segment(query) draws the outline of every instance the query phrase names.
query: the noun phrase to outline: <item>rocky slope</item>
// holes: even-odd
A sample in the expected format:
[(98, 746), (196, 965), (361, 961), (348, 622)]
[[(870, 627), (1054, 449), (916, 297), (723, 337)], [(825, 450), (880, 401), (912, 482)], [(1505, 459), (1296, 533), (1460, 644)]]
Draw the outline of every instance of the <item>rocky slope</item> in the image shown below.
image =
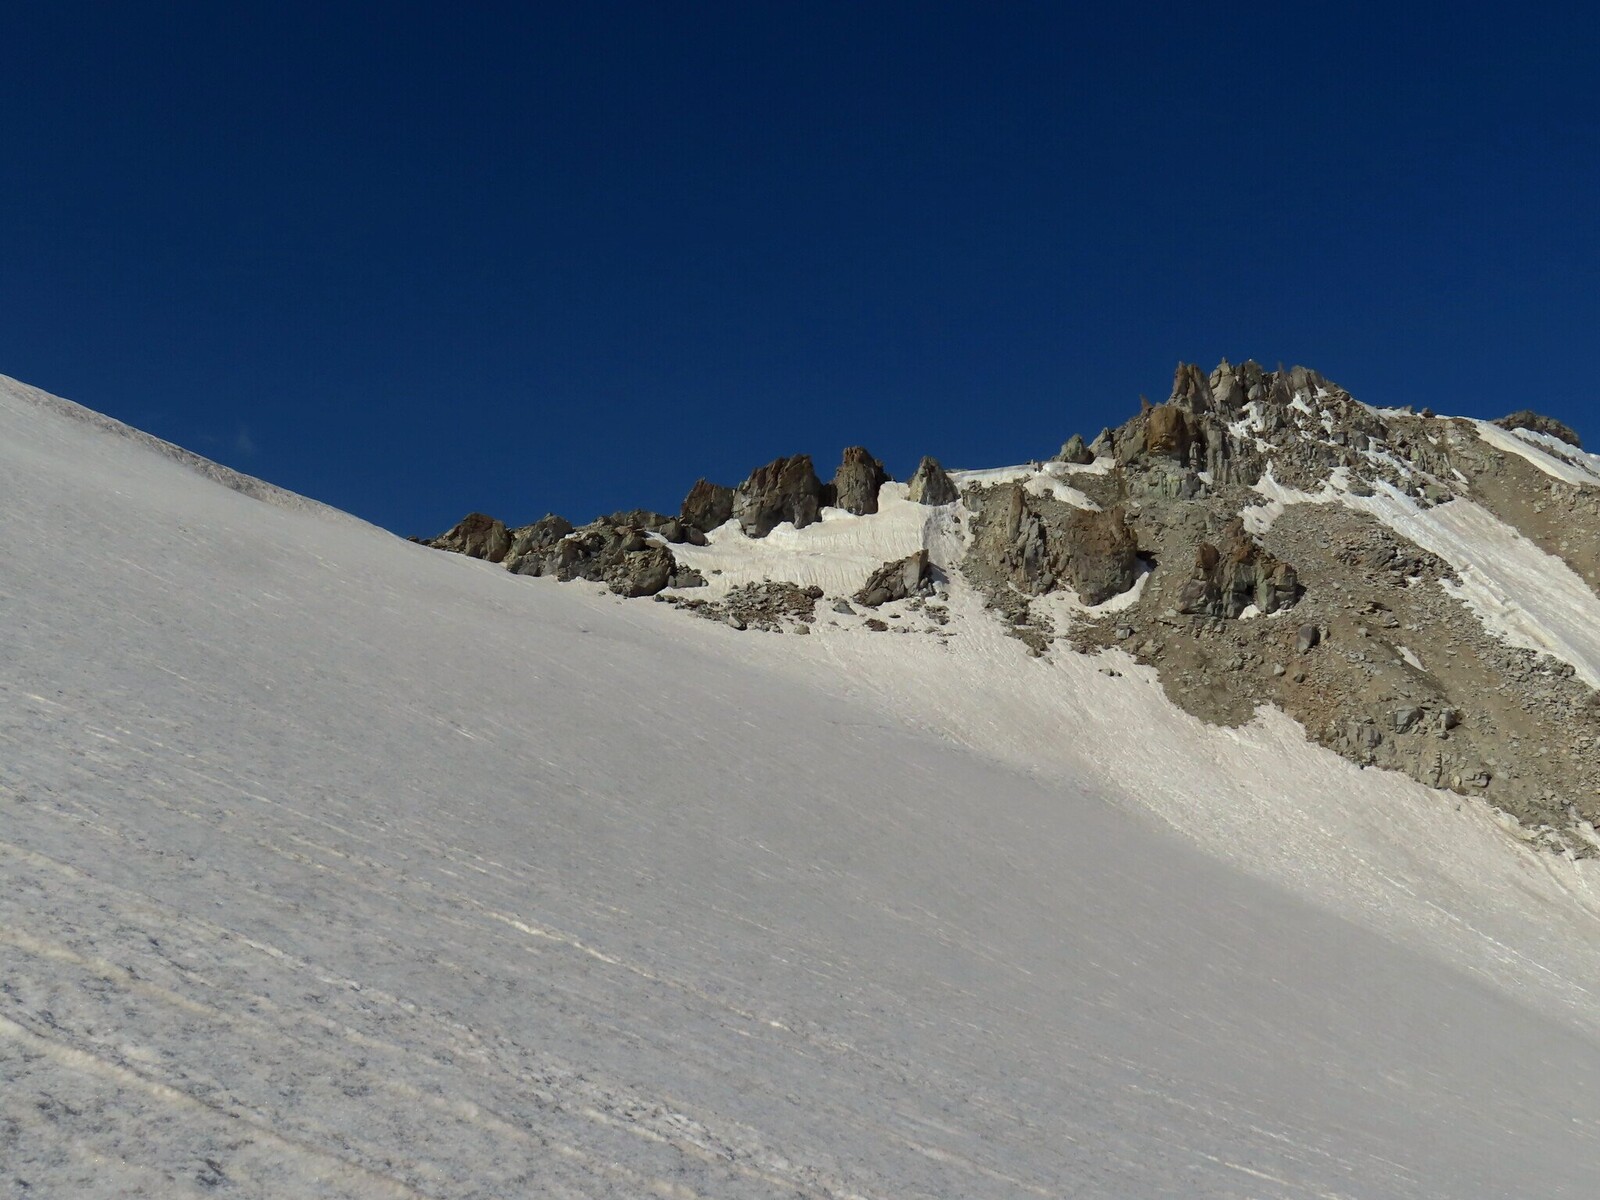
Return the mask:
[[(1054, 459), (1001, 470), (953, 472), (925, 457), (907, 485), (895, 484), (866, 448), (847, 448), (830, 483), (821, 482), (808, 455), (775, 459), (734, 487), (696, 481), (677, 516), (634, 510), (575, 527), (555, 515), (516, 529), (476, 513), (428, 544), (532, 574), (601, 582), (620, 596), (652, 596), (741, 629), (810, 631), (819, 619), (869, 632), (925, 632), (936, 641), (961, 635), (946, 606), (952, 589), (967, 589), (1036, 654), (1103, 653), (1108, 672), (1130, 659), (1154, 667), (1171, 702), (1209, 723), (1237, 726), (1269, 704), (1297, 719), (1312, 739), (1365, 766), (1402, 771), (1430, 786), (1481, 796), (1521, 822), (1529, 837), (1572, 854), (1600, 851), (1600, 456), (1585, 455), (1570, 428), (1526, 410), (1492, 423), (1365, 405), (1315, 371), (1222, 363), (1208, 374), (1191, 363), (1178, 366), (1170, 396), (1088, 442), (1075, 433)], [(817, 582), (817, 556), (835, 560), (828, 587)]]

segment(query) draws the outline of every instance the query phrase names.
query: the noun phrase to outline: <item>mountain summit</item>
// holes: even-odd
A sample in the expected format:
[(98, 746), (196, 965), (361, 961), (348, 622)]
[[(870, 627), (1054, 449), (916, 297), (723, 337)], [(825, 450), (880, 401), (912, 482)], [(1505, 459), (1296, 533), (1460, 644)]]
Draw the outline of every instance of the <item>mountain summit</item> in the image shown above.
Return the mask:
[(1036, 653), (1093, 653), (1108, 671), (1148, 665), (1173, 703), (1208, 722), (1234, 727), (1269, 705), (1298, 720), (1312, 739), (1358, 764), (1401, 771), (1429, 786), (1481, 797), (1518, 820), (1526, 836), (1551, 848), (1589, 856), (1600, 842), (1600, 463), (1563, 424), (1526, 410), (1492, 423), (1365, 405), (1314, 370), (1221, 362), (1211, 373), (1180, 363), (1169, 398), (1087, 442), (1075, 433), (1052, 459), (1004, 469), (950, 471), (925, 458), (908, 485), (893, 484), (866, 448), (848, 448), (831, 483), (822, 482), (807, 455), (776, 459), (733, 488), (697, 481), (676, 516), (632, 510), (576, 528), (557, 516), (514, 529), (477, 513), (429, 544), (502, 564), (517, 574), (600, 581), (622, 596), (649, 596), (744, 629), (838, 634), (919, 633), (933, 647), (963, 635), (947, 604), (952, 580), (981, 597), (990, 617)]

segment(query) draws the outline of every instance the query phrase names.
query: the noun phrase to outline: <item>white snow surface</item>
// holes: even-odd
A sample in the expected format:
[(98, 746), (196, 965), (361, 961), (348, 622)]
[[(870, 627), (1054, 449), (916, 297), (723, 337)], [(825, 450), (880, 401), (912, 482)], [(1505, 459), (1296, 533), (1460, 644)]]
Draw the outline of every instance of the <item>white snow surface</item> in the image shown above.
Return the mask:
[(1507, 430), (1486, 421), (1473, 421), (1480, 438), (1503, 452), (1518, 455), (1552, 477), (1570, 484), (1600, 486), (1600, 456), (1576, 448), (1551, 435), (1524, 429)]
[(1021, 481), (1028, 494), (1054, 498), (1073, 506), (1091, 511), (1100, 511), (1100, 506), (1082, 491), (1070, 485), (1067, 480), (1075, 474), (1105, 474), (1111, 469), (1109, 460), (1101, 458), (1086, 464), (1072, 464), (1050, 461), (1000, 468), (950, 471), (950, 476), (958, 487), (991, 486)]
[[(1121, 655), (1028, 657), (954, 580), (950, 644), (820, 622), (812, 638), (752, 634), (424, 549), (280, 492), (221, 487), (203, 463), (6, 382), (0, 403), (0, 1186), (25, 1196), (1591, 1197), (1600, 1174), (1600, 929), (1592, 870), (1524, 847), (1481, 806), (1331, 757), (1280, 715), (1232, 731), (1207, 728), (1167, 704), (1152, 674)], [(959, 507), (915, 514), (886, 511), (791, 533), (819, 583), (928, 537), (952, 552)]]
[(849, 594), (860, 588), (870, 573), (887, 562), (905, 557), (926, 546), (943, 549), (947, 544), (947, 530), (956, 538), (945, 553), (929, 553), (940, 564), (959, 558), (959, 505), (931, 507), (906, 501), (906, 483), (885, 483), (879, 491), (880, 512), (868, 520), (859, 519), (840, 509), (824, 508), (821, 520), (799, 529), (785, 521), (762, 539), (744, 537), (735, 519), (708, 534), (708, 546), (674, 545), (671, 550), (680, 561), (701, 571), (708, 587), (689, 589), (684, 595), (719, 596), (734, 585), (770, 579), (823, 587), (830, 595)]

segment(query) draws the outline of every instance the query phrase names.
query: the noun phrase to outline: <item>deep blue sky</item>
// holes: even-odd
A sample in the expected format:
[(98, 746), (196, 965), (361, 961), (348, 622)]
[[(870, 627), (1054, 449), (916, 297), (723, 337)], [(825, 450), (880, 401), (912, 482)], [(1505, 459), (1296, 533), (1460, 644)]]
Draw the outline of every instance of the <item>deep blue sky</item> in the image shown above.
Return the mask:
[(1234, 20), (1197, 5), (677, 4), (11, 4), (0, 22), (0, 370), (404, 533), (435, 533), (474, 507), (519, 523), (555, 509), (576, 520), (635, 504), (671, 510), (699, 474), (730, 484), (776, 454), (810, 450), (826, 476), (843, 444), (864, 442), (903, 478), (923, 452), (968, 467), (1048, 455), (1075, 429), (1090, 435), (1166, 391), (1176, 361), (1254, 358), (1315, 366), (1365, 400), (1488, 416), (1529, 405), (1562, 417), (1600, 445), (1594, 364), (1600, 336), (1600, 38), (1586, 9), (1522, 5), (1475, 17), (1470, 6), (1263, 5)]

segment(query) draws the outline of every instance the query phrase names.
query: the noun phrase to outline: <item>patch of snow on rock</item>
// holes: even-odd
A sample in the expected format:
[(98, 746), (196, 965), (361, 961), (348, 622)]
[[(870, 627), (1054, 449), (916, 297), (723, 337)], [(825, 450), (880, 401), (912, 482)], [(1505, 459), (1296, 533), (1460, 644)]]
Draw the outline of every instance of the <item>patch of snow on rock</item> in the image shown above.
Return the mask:
[(1482, 420), (1472, 422), (1480, 437), (1487, 443), (1504, 452), (1517, 455), (1552, 477), (1567, 483), (1600, 487), (1600, 455), (1589, 453), (1570, 445), (1551, 435), (1528, 430), (1508, 430)]

